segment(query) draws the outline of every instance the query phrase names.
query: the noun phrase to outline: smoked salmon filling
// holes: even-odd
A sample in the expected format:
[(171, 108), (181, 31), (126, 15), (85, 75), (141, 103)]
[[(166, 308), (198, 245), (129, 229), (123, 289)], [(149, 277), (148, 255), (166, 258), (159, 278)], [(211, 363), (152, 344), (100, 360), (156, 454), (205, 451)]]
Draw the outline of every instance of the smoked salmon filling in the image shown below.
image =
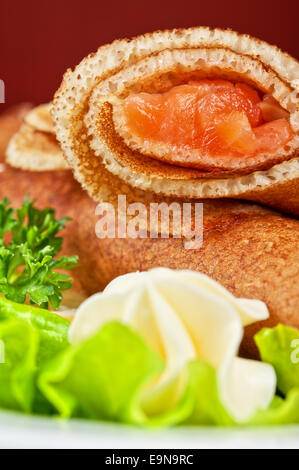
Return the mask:
[(262, 94), (246, 83), (217, 79), (202, 79), (200, 80), (190, 80), (186, 83), (173, 87), (162, 93), (132, 93), (123, 100), (119, 111), (125, 124), (126, 134), (131, 133), (130, 146), (154, 158), (181, 166), (187, 166), (202, 169), (230, 167), (230, 162), (240, 159), (245, 160), (258, 155), (272, 155), (287, 144), (292, 138), (294, 134), (289, 121), (289, 115), (270, 94)]

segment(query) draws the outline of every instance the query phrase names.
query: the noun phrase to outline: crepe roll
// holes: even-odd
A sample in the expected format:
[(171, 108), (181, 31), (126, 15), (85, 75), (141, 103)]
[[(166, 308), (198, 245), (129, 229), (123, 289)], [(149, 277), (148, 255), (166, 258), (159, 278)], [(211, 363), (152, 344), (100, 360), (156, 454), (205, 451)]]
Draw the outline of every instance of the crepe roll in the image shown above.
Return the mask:
[[(224, 200), (203, 200), (203, 241), (200, 249), (185, 249), (184, 239), (162, 238), (98, 238), (96, 234), (96, 225), (99, 220), (96, 210), (97, 203), (92, 200), (73, 177), (71, 171), (23, 171), (6, 165), (0, 173), (0, 200), (7, 196), (15, 208), (22, 204), (24, 196), (30, 192), (31, 198), (36, 199), (39, 207), (51, 206), (56, 210), (58, 218), (68, 216), (72, 218), (64, 230), (64, 254), (77, 253), (80, 260), (79, 267), (74, 270), (75, 287), (87, 295), (98, 292), (117, 276), (131, 272), (142, 271), (157, 267), (168, 267), (174, 269), (189, 269), (204, 273), (219, 282), (237, 297), (264, 300), (271, 314), (268, 320), (246, 327), (242, 350), (243, 355), (251, 357), (258, 356), (252, 336), (263, 326), (281, 323), (299, 328), (299, 221), (295, 219), (258, 205), (230, 199)], [(136, 189), (125, 184), (121, 179), (103, 172), (101, 183), (101, 197), (115, 208), (117, 215), (117, 194), (127, 194), (127, 201), (142, 201), (147, 208), (151, 202), (160, 202), (159, 198), (156, 194)], [(0, 123), (0, 136), (5, 135), (5, 127)], [(16, 192), (16, 180), (19, 184)]]
[(31, 110), (24, 116), (24, 120), (19, 130), (11, 138), (6, 151), (6, 161), (12, 166), (26, 170), (36, 171), (59, 170), (68, 169), (69, 167), (67, 162), (64, 158), (61, 148), (57, 140), (53, 123), (50, 113), (50, 108), (51, 104), (43, 104)]
[(52, 110), (58, 141), (77, 179), (95, 200), (101, 200), (101, 182), (112, 174), (130, 186), (164, 196), (184, 198), (241, 198), (260, 202), (299, 215), (299, 163), (298, 152), (299, 108), (298, 89), (299, 63), (276, 47), (254, 38), (231, 31), (199, 27), (147, 34), (130, 40), (120, 40), (99, 48), (97, 52), (88, 56), (73, 70), (68, 70), (54, 99)]
[[(129, 272), (142, 271), (157, 267), (168, 267), (174, 269), (189, 269), (206, 274), (221, 284), (237, 297), (264, 300), (269, 310), (270, 316), (268, 320), (246, 327), (242, 350), (243, 356), (256, 357), (257, 353), (253, 339), (254, 333), (264, 326), (272, 326), (281, 323), (299, 328), (299, 221), (255, 204), (230, 200), (203, 200), (204, 221), (203, 242), (201, 248), (194, 250), (186, 250), (183, 239), (168, 238), (120, 239), (97, 239), (95, 227), (100, 218), (96, 213), (96, 204), (73, 178), (70, 171), (31, 172), (14, 169), (7, 166), (6, 170), (0, 174), (0, 200), (4, 197), (8, 197), (16, 208), (22, 204), (24, 196), (30, 191), (30, 197), (36, 199), (40, 208), (50, 206), (56, 209), (58, 217), (70, 216), (73, 220), (68, 223), (63, 233), (64, 240), (63, 254), (79, 254), (79, 267), (72, 273), (76, 283), (86, 296), (101, 291), (109, 282), (118, 276)], [(16, 181), (18, 181), (18, 191), (16, 192)]]

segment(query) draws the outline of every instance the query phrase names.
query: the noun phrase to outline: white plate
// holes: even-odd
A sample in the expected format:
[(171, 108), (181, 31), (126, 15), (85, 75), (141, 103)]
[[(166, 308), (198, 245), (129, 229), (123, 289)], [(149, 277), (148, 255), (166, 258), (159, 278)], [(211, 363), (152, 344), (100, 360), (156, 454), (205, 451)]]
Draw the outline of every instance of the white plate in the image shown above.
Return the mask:
[(233, 448), (294, 448), (299, 449), (299, 425), (261, 428), (237, 428), (179, 427), (163, 430), (147, 430), (134, 427), (111, 423), (93, 422), (82, 420), (72, 420), (66, 421), (53, 418), (34, 417), (8, 412), (0, 412), (0, 448), (65, 448), (70, 449), (81, 448), (128, 449), (132, 448), (147, 449), (178, 449)]

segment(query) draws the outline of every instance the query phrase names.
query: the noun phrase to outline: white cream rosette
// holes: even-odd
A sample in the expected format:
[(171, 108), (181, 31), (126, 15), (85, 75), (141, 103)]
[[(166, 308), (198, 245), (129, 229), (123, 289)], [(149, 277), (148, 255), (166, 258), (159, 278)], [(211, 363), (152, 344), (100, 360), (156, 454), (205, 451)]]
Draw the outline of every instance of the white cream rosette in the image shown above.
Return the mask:
[(261, 362), (238, 357), (238, 351), (243, 335), (243, 326), (268, 318), (267, 306), (262, 301), (236, 298), (218, 283), (203, 274), (186, 270), (172, 270), (165, 268), (158, 268), (145, 272), (137, 272), (118, 277), (109, 284), (103, 292), (92, 296), (80, 305), (70, 329), (70, 342), (76, 344), (92, 336), (104, 324), (111, 321), (120, 321), (135, 329), (162, 358), (165, 364), (164, 372), (147, 388), (142, 398), (143, 410), (152, 415), (171, 408), (181, 397), (186, 385), (186, 366), (189, 361), (199, 359), (213, 366), (217, 372), (218, 386), (220, 400), (233, 418), (238, 422), (246, 422), (257, 410), (267, 408), (271, 402), (276, 389), (276, 377), (273, 367)]

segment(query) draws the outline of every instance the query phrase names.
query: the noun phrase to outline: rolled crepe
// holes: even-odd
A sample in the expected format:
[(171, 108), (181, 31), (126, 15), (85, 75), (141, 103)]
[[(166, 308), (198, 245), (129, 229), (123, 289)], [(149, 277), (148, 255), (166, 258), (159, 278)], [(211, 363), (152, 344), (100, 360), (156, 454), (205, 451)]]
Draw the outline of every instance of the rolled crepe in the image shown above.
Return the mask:
[[(264, 301), (269, 309), (270, 319), (247, 327), (242, 347), (242, 354), (251, 357), (256, 357), (257, 353), (253, 340), (253, 333), (263, 326), (282, 323), (299, 327), (299, 221), (254, 204), (231, 200), (204, 200), (204, 223), (203, 244), (201, 248), (196, 250), (185, 250), (184, 239), (149, 239), (98, 239), (94, 230), (99, 219), (95, 212), (96, 204), (73, 178), (70, 171), (50, 171), (44, 172), (22, 171), (6, 165), (4, 171), (0, 172), (0, 199), (7, 196), (16, 207), (21, 204), (24, 196), (30, 192), (31, 197), (37, 200), (39, 207), (51, 206), (56, 210), (59, 217), (69, 216), (73, 218), (64, 231), (64, 254), (76, 253), (80, 257), (80, 266), (73, 272), (77, 284), (87, 294), (92, 294), (101, 290), (113, 279), (122, 274), (161, 266), (176, 269), (190, 269), (205, 273), (222, 284), (231, 292), (238, 297), (257, 299)], [(124, 193), (134, 200), (142, 201), (146, 205), (153, 201), (159, 201), (156, 195), (131, 188), (120, 179), (114, 178), (113, 190), (105, 190), (106, 202), (110, 202), (117, 210), (117, 194)], [(16, 191), (15, 181), (18, 181), (18, 191)]]
[(24, 122), (18, 131), (13, 136), (10, 141), (6, 151), (6, 159), (9, 164), (17, 168), (35, 171), (58, 170), (67, 169), (69, 166), (64, 158), (63, 153), (57, 141), (53, 124), (50, 113), (50, 104), (43, 104), (33, 109), (24, 116)]
[[(299, 185), (298, 132), (299, 127), (298, 88), (299, 65), (297, 61), (277, 48), (259, 40), (232, 31), (200, 27), (190, 29), (159, 32), (138, 37), (132, 40), (121, 40), (99, 48), (97, 52), (86, 57), (73, 71), (68, 70), (55, 96), (52, 114), (56, 126), (57, 136), (64, 153), (78, 180), (95, 200), (103, 200), (103, 181), (107, 182), (108, 186), (119, 185), (111, 175), (133, 187), (172, 197), (199, 198), (217, 198), (224, 197), (248, 199), (261, 202), (299, 215)], [(133, 134), (124, 113), (124, 104), (128, 98), (144, 93), (157, 96), (170, 91), (176, 86), (204, 79), (219, 79), (248, 86), (255, 91), (261, 100), (266, 96), (288, 123), (292, 135), (286, 143), (272, 152), (263, 150), (252, 155), (243, 154), (232, 158), (225, 154), (217, 159), (196, 151), (183, 162), (179, 155), (185, 150), (177, 146), (173, 148), (153, 140), (146, 141)], [(167, 117), (162, 123), (167, 129)]]

